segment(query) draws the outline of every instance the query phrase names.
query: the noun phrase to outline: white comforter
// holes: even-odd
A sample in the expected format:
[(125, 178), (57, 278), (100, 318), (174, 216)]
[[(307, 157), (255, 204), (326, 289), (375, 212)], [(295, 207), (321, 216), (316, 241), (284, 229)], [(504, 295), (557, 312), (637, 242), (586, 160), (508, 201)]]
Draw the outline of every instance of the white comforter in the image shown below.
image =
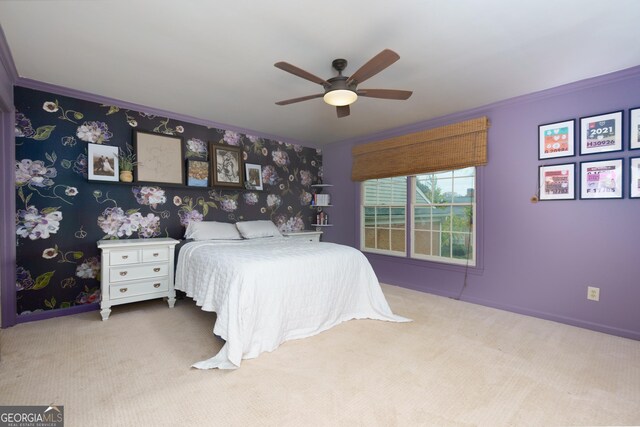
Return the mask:
[(176, 289), (182, 290), (206, 311), (218, 313), (213, 332), (227, 342), (215, 357), (192, 365), (201, 369), (219, 368), (232, 369), (239, 367), (242, 359), (256, 358), (263, 351), (272, 351), (285, 341), (312, 336), (347, 320), (365, 318), (401, 322), (409, 320), (392, 313), (385, 299), (373, 270), (365, 256), (359, 251), (351, 247), (329, 243), (312, 243), (288, 238), (266, 238), (231, 242), (209, 241), (188, 243), (180, 250), (176, 274)]

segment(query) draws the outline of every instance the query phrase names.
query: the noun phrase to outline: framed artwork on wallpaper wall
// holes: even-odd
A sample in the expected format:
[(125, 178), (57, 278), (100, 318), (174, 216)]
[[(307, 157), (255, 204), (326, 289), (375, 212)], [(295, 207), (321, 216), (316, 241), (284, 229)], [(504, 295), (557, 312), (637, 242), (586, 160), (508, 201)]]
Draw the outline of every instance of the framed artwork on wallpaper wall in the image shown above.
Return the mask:
[(575, 185), (576, 181), (575, 163), (566, 163), (568, 164), (549, 165), (539, 166), (539, 200), (574, 200), (576, 197)]
[(249, 189), (259, 190), (263, 190), (262, 174), (261, 165), (251, 164), (245, 163), (245, 187)]
[(619, 199), (623, 198), (623, 158), (606, 160), (585, 162), (580, 162), (581, 188), (581, 199)]
[(219, 186), (243, 188), (243, 158), (241, 148), (237, 147), (218, 144), (212, 142), (209, 149), (211, 164), (211, 174), (213, 181), (213, 186)]
[(105, 145), (88, 143), (88, 180), (111, 181), (119, 181), (119, 168), (118, 147)]
[(630, 123), (629, 140), (629, 150), (640, 149), (640, 108), (630, 109), (630, 115), (629, 119)]
[(623, 131), (623, 111), (612, 112), (594, 116), (584, 117), (580, 119), (580, 155), (594, 154), (606, 152), (622, 151)]
[(209, 184), (209, 162), (205, 161), (197, 160), (187, 160), (187, 185), (195, 187), (207, 187)]
[(630, 187), (629, 198), (640, 198), (640, 157), (634, 157), (630, 159), (629, 173), (630, 177)]
[(563, 157), (570, 157), (575, 155), (575, 119), (565, 121), (547, 124), (539, 125), (538, 136), (538, 156), (539, 160)]
[(184, 184), (183, 158), (183, 147), (182, 138), (176, 136), (154, 133), (138, 130), (134, 130), (133, 139), (137, 161), (135, 181), (165, 183), (180, 184)]

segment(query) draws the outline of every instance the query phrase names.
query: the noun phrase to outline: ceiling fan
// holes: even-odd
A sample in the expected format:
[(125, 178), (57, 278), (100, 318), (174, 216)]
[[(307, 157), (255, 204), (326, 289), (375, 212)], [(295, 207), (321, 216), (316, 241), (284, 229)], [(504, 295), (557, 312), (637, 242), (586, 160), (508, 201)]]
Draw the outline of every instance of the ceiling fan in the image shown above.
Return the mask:
[(325, 92), (276, 102), (277, 105), (285, 105), (322, 97), (326, 103), (336, 106), (338, 119), (350, 115), (350, 105), (357, 100), (358, 96), (375, 98), (399, 100), (406, 100), (412, 95), (412, 91), (388, 89), (357, 89), (358, 85), (388, 67), (400, 58), (398, 54), (389, 49), (385, 49), (366, 63), (350, 76), (343, 76), (342, 71), (347, 67), (347, 61), (343, 59), (335, 59), (332, 63), (332, 67), (338, 72), (338, 76), (325, 80), (286, 62), (278, 62), (273, 65), (282, 70), (323, 86)]

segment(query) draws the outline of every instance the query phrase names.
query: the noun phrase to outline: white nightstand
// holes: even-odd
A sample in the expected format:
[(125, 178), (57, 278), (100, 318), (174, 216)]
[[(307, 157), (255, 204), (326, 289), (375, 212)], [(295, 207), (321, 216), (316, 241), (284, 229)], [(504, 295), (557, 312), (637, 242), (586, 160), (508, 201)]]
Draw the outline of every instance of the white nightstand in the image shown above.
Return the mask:
[(168, 304), (171, 309), (175, 303), (174, 276), (174, 250), (179, 241), (171, 238), (150, 238), (145, 239), (101, 240), (96, 244), (101, 250), (101, 311), (102, 321), (107, 320), (111, 311), (110, 306), (157, 298), (168, 298)]
[(323, 231), (302, 230), (304, 231), (288, 232), (284, 232), (282, 233), (285, 237), (297, 239), (312, 242), (319, 242)]

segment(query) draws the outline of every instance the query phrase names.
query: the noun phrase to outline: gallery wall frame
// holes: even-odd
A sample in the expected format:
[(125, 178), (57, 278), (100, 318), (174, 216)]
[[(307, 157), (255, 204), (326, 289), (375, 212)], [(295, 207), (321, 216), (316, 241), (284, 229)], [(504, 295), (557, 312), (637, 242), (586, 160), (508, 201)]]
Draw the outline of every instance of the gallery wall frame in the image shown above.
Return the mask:
[(623, 110), (617, 111), (590, 116), (580, 118), (580, 155), (599, 154), (599, 153), (621, 151), (623, 150)]
[(241, 147), (229, 146), (211, 142), (209, 146), (210, 163), (211, 171), (212, 185), (221, 187), (240, 188), (244, 188), (243, 175), (244, 177), (243, 158)]
[(256, 190), (263, 190), (262, 169), (261, 165), (245, 163), (245, 187), (249, 189)]
[(630, 175), (629, 184), (629, 198), (640, 198), (640, 157), (631, 157), (629, 160), (629, 177)]
[(580, 163), (580, 199), (623, 199), (624, 176), (623, 165), (624, 160), (620, 158), (594, 161), (585, 161)]
[(574, 200), (576, 197), (576, 163), (563, 163), (565, 164), (547, 165), (543, 165), (539, 166), (539, 200), (543, 201), (562, 200)]
[(544, 124), (538, 125), (538, 159), (541, 160), (553, 158), (568, 157), (575, 156), (575, 135), (576, 119), (571, 119), (553, 123)]
[(98, 181), (119, 181), (119, 150), (116, 146), (88, 143), (87, 151), (88, 155), (88, 179)]
[(134, 173), (134, 181), (139, 182), (147, 182), (177, 184), (185, 184), (184, 163), (184, 146), (182, 137), (171, 135), (161, 134), (139, 130), (133, 130), (133, 142), (137, 163)]
[(629, 150), (640, 149), (640, 107), (629, 109)]

